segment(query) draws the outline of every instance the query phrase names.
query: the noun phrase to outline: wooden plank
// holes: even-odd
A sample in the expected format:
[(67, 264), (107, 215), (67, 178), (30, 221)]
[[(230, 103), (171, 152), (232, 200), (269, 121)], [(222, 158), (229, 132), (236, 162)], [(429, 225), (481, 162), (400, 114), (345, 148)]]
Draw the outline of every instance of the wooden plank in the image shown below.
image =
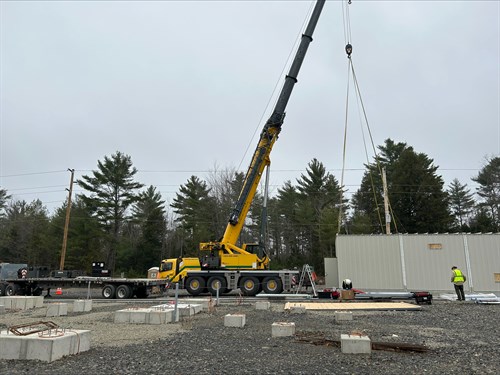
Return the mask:
[(421, 306), (416, 305), (404, 302), (357, 302), (349, 303), (331, 302), (327, 303), (311, 302), (287, 302), (285, 305), (285, 309), (290, 309), (293, 307), (304, 307), (308, 310), (337, 310), (341, 311), (356, 310), (421, 310)]

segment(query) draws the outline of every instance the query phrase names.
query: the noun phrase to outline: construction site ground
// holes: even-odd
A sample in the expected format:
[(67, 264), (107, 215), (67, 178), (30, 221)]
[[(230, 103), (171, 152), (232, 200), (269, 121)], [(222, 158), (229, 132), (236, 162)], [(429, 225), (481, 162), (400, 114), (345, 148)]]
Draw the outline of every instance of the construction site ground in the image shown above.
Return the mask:
[[(389, 374), (454, 374), (458, 372), (469, 374), (497, 374), (499, 369), (500, 347), (500, 305), (484, 305), (467, 302), (434, 300), (432, 305), (421, 305), (419, 309), (395, 311), (385, 307), (381, 310), (353, 310), (353, 321), (335, 322), (335, 309), (323, 310), (309, 310), (304, 314), (296, 314), (284, 308), (287, 301), (271, 301), (270, 310), (255, 310), (255, 299), (234, 297), (220, 300), (219, 306), (175, 323), (155, 325), (113, 323), (114, 311), (133, 306), (143, 307), (156, 305), (165, 301), (153, 298), (128, 302), (95, 300), (91, 312), (77, 313), (69, 311), (67, 316), (46, 318), (44, 308), (21, 311), (8, 311), (0, 316), (0, 329), (43, 320), (50, 320), (64, 328), (91, 330), (91, 350), (50, 363), (36, 361), (0, 360), (0, 374), (132, 374), (164, 373), (181, 374)], [(372, 354), (343, 354), (338, 344), (341, 334), (349, 333), (368, 335), (372, 341), (391, 344), (398, 343), (411, 351), (372, 350)], [(295, 336), (272, 338), (272, 326), (273, 322), (295, 322)], [(242, 328), (224, 327), (225, 314), (245, 314), (246, 325)], [(413, 352), (411, 347), (420, 348), (425, 347), (425, 352)], [(367, 302), (349, 302), (335, 305), (363, 304)], [(331, 304), (329, 300), (317, 302)]]

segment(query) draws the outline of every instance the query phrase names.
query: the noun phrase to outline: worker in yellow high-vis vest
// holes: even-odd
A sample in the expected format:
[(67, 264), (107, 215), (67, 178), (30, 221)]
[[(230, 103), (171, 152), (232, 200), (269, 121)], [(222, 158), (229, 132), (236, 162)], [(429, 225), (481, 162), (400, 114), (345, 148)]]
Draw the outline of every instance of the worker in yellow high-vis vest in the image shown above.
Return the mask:
[(451, 281), (454, 285), (455, 290), (459, 301), (465, 301), (464, 287), (463, 285), (466, 280), (466, 278), (462, 271), (455, 266), (454, 266), (450, 269), (452, 270)]

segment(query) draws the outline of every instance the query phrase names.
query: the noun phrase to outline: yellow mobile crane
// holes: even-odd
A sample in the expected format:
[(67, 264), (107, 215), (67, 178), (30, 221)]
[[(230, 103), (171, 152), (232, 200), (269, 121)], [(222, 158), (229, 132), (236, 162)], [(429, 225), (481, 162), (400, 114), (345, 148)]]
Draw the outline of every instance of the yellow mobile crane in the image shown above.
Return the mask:
[(312, 38), (313, 33), (326, 0), (318, 0), (316, 3), (285, 81), (273, 111), (270, 117), (264, 126), (247, 172), (241, 192), (234, 208), (230, 215), (226, 229), (220, 241), (204, 243), (200, 243), (200, 250), (203, 255), (199, 258), (188, 258), (166, 259), (161, 262), (159, 278), (167, 278), (174, 283), (178, 283), (192, 295), (197, 295), (205, 291), (215, 294), (227, 292), (238, 287), (244, 295), (253, 296), (262, 290), (266, 293), (276, 294), (286, 290), (291, 290), (294, 276), (299, 272), (289, 270), (269, 271), (269, 258), (266, 253), (263, 244), (244, 244), (240, 247), (236, 245), (264, 170), (270, 163), (270, 154), (281, 130), (285, 115), (285, 109), (298, 76), (299, 71)]

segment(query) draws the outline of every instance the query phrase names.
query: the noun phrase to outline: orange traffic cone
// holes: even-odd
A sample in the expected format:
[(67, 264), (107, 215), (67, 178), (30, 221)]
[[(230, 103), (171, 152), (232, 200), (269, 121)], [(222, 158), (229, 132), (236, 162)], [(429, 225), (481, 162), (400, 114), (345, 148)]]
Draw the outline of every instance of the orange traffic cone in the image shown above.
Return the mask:
[(56, 295), (62, 295), (62, 287), (61, 289), (60, 287), (56, 289)]

